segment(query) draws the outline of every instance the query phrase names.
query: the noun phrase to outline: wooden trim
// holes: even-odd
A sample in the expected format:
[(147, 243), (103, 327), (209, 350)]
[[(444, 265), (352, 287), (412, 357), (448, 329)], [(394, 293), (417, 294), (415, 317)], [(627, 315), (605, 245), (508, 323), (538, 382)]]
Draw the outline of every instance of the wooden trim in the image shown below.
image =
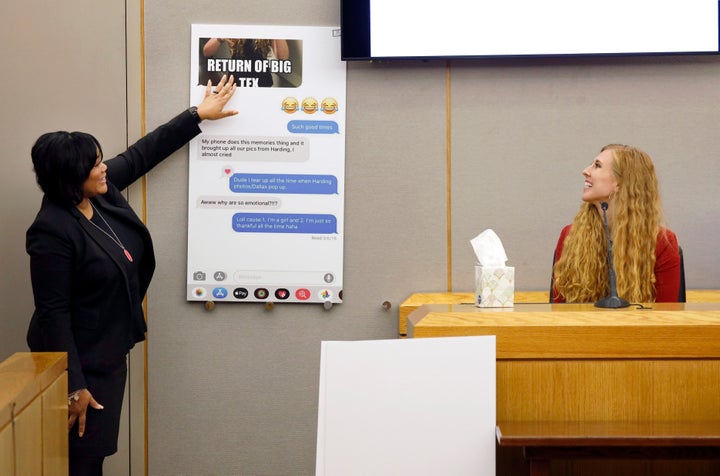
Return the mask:
[(451, 73), (450, 62), (446, 60), (446, 69), (445, 73), (446, 85), (446, 229), (447, 251), (447, 266), (446, 270), (447, 276), (447, 291), (451, 292), (453, 288), (452, 277), (452, 152), (451, 105)]
[[(407, 336), (407, 320), (411, 313), (418, 309), (421, 306), (427, 304), (470, 304), (474, 302), (475, 296), (473, 292), (460, 292), (456, 293), (448, 292), (439, 292), (435, 293), (414, 293), (401, 303), (399, 308), (398, 323), (398, 333), (401, 338)], [(688, 303), (694, 303), (707, 302), (720, 303), (720, 290), (687, 290), (686, 294)], [(548, 291), (515, 291), (515, 303), (546, 303), (550, 300)]]
[(496, 354), (498, 359), (579, 359), (646, 358), (694, 358), (698, 356), (720, 358), (720, 306), (716, 303), (656, 303), (649, 309), (626, 308), (622, 309), (602, 309), (590, 304), (518, 304), (511, 308), (479, 308), (473, 305), (424, 305), (408, 317), (408, 337), (436, 337), (490, 335), (496, 335)]

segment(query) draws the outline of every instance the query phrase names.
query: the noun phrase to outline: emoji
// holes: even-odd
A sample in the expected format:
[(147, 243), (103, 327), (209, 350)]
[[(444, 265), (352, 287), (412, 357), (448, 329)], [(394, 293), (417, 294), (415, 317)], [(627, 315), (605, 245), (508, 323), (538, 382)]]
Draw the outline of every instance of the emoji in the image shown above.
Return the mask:
[(299, 104), (297, 99), (293, 97), (285, 97), (282, 102), (282, 110), (289, 114), (295, 113), (298, 109)]
[(326, 98), (321, 101), (320, 109), (327, 114), (333, 114), (338, 111), (338, 105), (337, 101), (333, 98)]
[(310, 114), (314, 114), (318, 109), (318, 103), (316, 99), (312, 97), (308, 97), (302, 100), (302, 109), (305, 113)]

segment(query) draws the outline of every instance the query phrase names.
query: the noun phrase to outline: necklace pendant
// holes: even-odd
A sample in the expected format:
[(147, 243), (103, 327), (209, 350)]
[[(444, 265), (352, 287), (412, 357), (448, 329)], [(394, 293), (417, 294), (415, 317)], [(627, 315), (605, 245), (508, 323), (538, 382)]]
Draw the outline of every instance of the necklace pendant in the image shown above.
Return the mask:
[(129, 262), (133, 262), (133, 259), (130, 253), (127, 249), (123, 249), (125, 255)]

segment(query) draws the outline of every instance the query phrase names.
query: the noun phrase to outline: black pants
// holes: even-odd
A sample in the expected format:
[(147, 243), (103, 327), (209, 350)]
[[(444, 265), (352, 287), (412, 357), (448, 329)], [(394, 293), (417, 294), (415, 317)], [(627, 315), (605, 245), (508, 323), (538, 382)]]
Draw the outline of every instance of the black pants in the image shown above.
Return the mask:
[(69, 476), (102, 476), (104, 457), (100, 456), (71, 455), (69, 462)]

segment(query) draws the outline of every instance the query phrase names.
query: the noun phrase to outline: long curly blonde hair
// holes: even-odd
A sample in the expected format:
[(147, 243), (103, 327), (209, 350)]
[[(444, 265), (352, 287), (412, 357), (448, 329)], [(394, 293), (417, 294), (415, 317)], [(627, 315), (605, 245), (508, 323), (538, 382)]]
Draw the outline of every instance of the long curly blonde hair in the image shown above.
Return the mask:
[[(611, 150), (613, 158), (613, 172), (619, 188), (612, 196), (613, 219), (611, 230), (611, 238), (613, 245), (613, 262), (615, 270), (618, 295), (631, 302), (655, 302), (655, 252), (659, 233), (664, 225), (664, 221), (657, 178), (651, 158), (643, 151), (627, 145), (608, 144), (600, 151)], [(568, 302), (593, 302), (607, 295), (609, 291), (608, 279), (607, 242), (602, 215), (593, 203), (583, 203), (574, 219), (571, 229), (564, 243), (562, 255), (553, 268), (555, 290)]]
[(236, 56), (242, 56), (249, 53), (248, 49), (255, 53), (262, 55), (262, 57), (267, 57), (272, 47), (271, 40), (267, 39), (253, 39), (249, 40), (245, 39), (227, 39), (228, 46), (233, 57)]

